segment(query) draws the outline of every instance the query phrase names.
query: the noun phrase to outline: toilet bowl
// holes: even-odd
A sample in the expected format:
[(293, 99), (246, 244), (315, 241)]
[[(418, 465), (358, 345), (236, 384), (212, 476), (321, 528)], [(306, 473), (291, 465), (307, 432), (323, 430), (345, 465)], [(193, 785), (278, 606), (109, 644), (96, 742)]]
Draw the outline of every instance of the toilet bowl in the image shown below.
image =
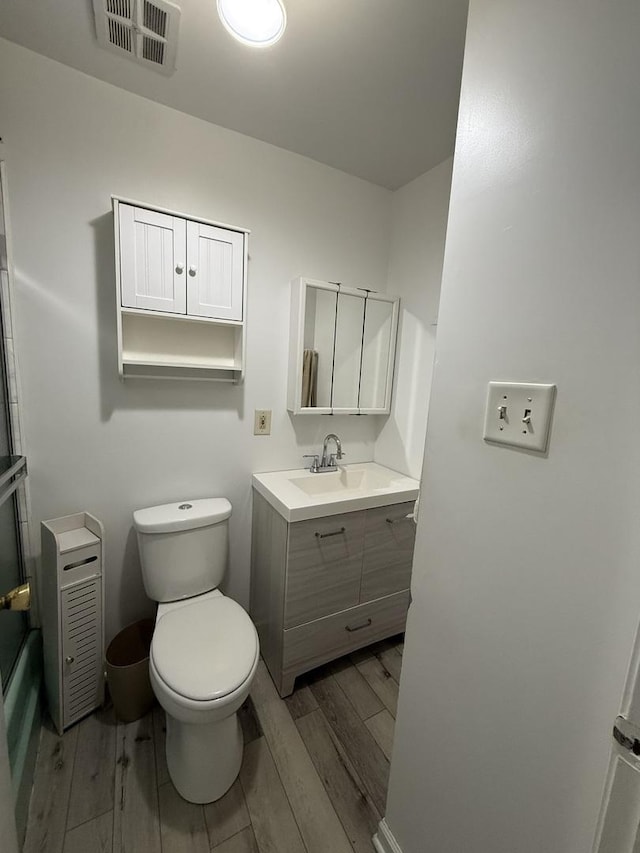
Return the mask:
[(145, 509), (134, 513), (145, 586), (148, 595), (159, 602), (150, 656), (150, 677), (155, 696), (165, 711), (167, 724), (166, 755), (169, 775), (179, 795), (194, 803), (207, 803), (221, 798), (236, 780), (242, 760), (243, 742), (237, 711), (248, 696), (259, 659), (259, 643), (255, 626), (241, 606), (221, 593), (216, 587), (224, 575), (227, 549), (227, 522), (232, 507), (226, 499), (208, 499)]
[(181, 796), (194, 803), (207, 803), (223, 797), (239, 773), (243, 750), (242, 734), (236, 713), (247, 697), (258, 664), (259, 652), (257, 633), (249, 617), (239, 605), (216, 591), (180, 602), (178, 608), (160, 605), (150, 655), (150, 673), (153, 690), (167, 717), (166, 759), (170, 777)]

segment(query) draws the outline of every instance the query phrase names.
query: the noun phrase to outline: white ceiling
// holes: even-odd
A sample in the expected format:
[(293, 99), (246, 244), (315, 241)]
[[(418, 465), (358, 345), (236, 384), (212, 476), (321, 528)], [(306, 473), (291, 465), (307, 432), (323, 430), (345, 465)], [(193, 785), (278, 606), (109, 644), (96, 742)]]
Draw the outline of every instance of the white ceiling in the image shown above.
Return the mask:
[(285, 0), (289, 22), (283, 39), (273, 47), (260, 50), (248, 48), (232, 39), (217, 18), (215, 0), (178, 0), (182, 10), (176, 72), (168, 78), (97, 46), (90, 0), (0, 0), (0, 35), (109, 83), (190, 114), (309, 157), (393, 190), (438, 164), (453, 152), (468, 0)]

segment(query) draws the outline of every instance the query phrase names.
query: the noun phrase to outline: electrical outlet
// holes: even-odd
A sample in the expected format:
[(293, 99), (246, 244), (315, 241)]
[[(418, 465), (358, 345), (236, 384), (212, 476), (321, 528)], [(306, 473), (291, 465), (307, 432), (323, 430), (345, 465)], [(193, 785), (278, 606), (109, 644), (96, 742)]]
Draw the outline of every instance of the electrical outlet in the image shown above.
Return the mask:
[(269, 435), (271, 432), (271, 420), (272, 410), (255, 410), (254, 415), (254, 435)]

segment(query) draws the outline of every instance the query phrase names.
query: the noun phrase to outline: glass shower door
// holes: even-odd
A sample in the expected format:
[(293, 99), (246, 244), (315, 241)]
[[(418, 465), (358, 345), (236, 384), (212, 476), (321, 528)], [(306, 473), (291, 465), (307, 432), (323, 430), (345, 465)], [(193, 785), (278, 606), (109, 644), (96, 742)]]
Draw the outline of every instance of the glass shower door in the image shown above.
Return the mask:
[[(10, 414), (4, 324), (2, 323), (0, 337), (0, 595), (5, 594), (23, 581), (23, 556), (21, 550), (16, 489), (26, 472), (23, 458), (14, 456)], [(7, 611), (0, 614), (0, 674), (3, 687), (7, 685), (28, 630), (27, 613)], [(0, 292), (6, 293), (8, 285), (8, 270), (5, 219), (0, 186)], [(0, 314), (2, 310), (2, 303), (0, 299)]]

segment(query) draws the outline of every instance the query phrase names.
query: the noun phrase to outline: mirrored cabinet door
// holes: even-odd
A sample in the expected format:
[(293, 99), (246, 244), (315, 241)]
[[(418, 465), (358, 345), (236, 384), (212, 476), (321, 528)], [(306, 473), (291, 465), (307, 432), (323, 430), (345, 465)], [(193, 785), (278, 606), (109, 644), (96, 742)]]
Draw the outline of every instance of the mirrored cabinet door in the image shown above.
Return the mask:
[(366, 301), (362, 350), (362, 362), (360, 379), (359, 406), (361, 413), (372, 413), (389, 408), (392, 382), (395, 344), (395, 330), (397, 323), (397, 300), (377, 294), (369, 293)]
[(334, 343), (337, 292), (309, 286), (306, 289), (306, 306), (304, 318), (304, 332), (302, 362), (301, 408), (331, 408)]
[(363, 293), (352, 294), (341, 288), (337, 300), (337, 310), (335, 328), (335, 346), (334, 353), (332, 407), (334, 413), (357, 414), (359, 393), (365, 301)]
[(287, 409), (294, 414), (387, 414), (390, 409), (399, 302), (397, 298), (361, 289), (348, 288), (338, 284), (301, 278), (292, 281), (291, 304), (291, 331)]
[(339, 285), (300, 277), (292, 282), (291, 297), (291, 317), (287, 409), (295, 414), (331, 414), (336, 312)]

